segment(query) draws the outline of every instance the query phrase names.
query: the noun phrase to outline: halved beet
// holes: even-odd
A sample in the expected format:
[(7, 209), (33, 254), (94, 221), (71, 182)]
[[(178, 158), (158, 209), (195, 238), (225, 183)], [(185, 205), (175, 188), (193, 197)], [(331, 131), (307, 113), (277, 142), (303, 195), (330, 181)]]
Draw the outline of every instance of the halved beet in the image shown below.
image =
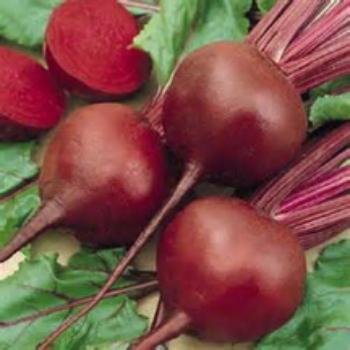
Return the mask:
[(132, 47), (133, 38), (139, 33), (138, 24), (134, 17), (121, 5), (115, 0), (70, 0), (65, 2), (55, 10), (49, 22), (46, 37), (45, 56), (50, 70), (63, 87), (77, 94), (97, 99), (103, 99), (107, 97), (122, 97), (138, 90), (148, 78), (151, 70), (151, 62), (149, 56), (144, 52)]
[(22, 53), (6, 47), (0, 47), (0, 140), (19, 140), (28, 138), (35, 135), (41, 131), (48, 129), (56, 125), (64, 111), (65, 107), (65, 94), (58, 88), (46, 69), (33, 59)]

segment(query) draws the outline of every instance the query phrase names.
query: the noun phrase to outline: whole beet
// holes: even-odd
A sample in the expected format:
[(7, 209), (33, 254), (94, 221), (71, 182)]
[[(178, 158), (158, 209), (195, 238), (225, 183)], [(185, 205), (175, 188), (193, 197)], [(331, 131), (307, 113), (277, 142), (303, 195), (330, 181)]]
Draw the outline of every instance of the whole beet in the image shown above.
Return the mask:
[(213, 341), (253, 341), (281, 326), (293, 315), (303, 298), (306, 265), (303, 251), (296, 238), (288, 228), (258, 214), (254, 208), (240, 200), (217, 197), (211, 197), (194, 201), (175, 217), (163, 234), (158, 247), (157, 270), (161, 295), (167, 309), (172, 316), (135, 346), (134, 350), (152, 350), (157, 345), (185, 331), (193, 332), (202, 338)]
[(84, 242), (96, 245), (109, 245), (130, 244), (137, 236), (138, 232), (161, 204), (167, 192), (167, 178), (166, 163), (158, 136), (142, 122), (131, 108), (123, 105), (106, 103), (93, 105), (76, 110), (59, 129), (47, 149), (39, 181), (40, 194), (43, 203), (40, 211), (21, 231), (8, 246), (0, 252), (0, 261), (3, 261), (48, 226), (60, 224), (77, 229), (79, 238)]
[(32, 58), (18, 51), (5, 47), (0, 47), (0, 140), (21, 140), (29, 138), (49, 129), (56, 125), (59, 121), (64, 112), (66, 103), (63, 91), (59, 89), (47, 70)]
[(140, 32), (136, 19), (120, 4), (115, 0), (69, 0), (57, 7), (53, 13), (48, 24), (45, 43), (45, 57), (51, 72), (62, 86), (72, 92), (95, 99), (103, 99), (113, 97), (123, 97), (132, 93), (139, 89), (149, 77), (151, 69), (151, 62), (149, 56), (144, 52), (132, 46), (134, 37)]
[(249, 45), (230, 42), (220, 42), (202, 47), (186, 57), (175, 73), (174, 78), (167, 92), (164, 105), (163, 118), (166, 139), (177, 155), (187, 163), (193, 163), (202, 168), (204, 173), (228, 181), (235, 186), (248, 186), (253, 185), (269, 177), (288, 163), (297, 153), (306, 136), (307, 120), (300, 96), (276, 65), (257, 50)]

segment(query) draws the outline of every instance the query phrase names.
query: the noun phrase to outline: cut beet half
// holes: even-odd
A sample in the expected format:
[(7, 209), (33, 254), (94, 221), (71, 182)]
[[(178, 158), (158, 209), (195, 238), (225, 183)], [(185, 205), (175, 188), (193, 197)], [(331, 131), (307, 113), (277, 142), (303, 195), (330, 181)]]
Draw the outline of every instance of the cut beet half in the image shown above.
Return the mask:
[(121, 5), (115, 0), (70, 0), (65, 2), (55, 10), (49, 22), (46, 35), (45, 56), (50, 70), (62, 86), (66, 89), (80, 95), (98, 100), (117, 97), (124, 97), (138, 90), (149, 77), (151, 69), (151, 62), (149, 56), (144, 52), (132, 47), (133, 38), (139, 33), (138, 24), (134, 17)]
[(48, 129), (56, 125), (64, 111), (65, 107), (65, 96), (62, 90), (58, 88), (46, 69), (29, 56), (6, 47), (0, 47), (0, 140), (20, 140), (28, 138), (37, 134), (41, 131)]

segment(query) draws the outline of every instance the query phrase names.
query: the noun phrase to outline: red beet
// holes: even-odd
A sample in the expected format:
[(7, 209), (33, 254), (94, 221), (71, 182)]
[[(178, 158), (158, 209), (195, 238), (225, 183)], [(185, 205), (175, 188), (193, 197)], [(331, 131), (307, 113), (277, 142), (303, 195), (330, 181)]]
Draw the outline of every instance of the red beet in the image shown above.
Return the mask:
[(49, 22), (46, 38), (45, 55), (50, 71), (65, 88), (78, 94), (99, 99), (107, 97), (122, 97), (138, 90), (149, 77), (151, 66), (149, 56), (144, 52), (132, 47), (133, 38), (138, 34), (139, 30), (137, 22), (129, 12), (115, 0), (67, 0), (55, 10)]
[(21, 140), (35, 135), (56, 125), (63, 113), (65, 108), (65, 98), (64, 94), (56, 85), (54, 81), (43, 67), (33, 59), (26, 55), (6, 47), (0, 47), (0, 140)]
[(303, 251), (296, 238), (288, 228), (258, 214), (253, 207), (243, 201), (217, 197), (209, 197), (192, 203), (179, 213), (163, 234), (158, 247), (157, 269), (161, 295), (168, 311), (172, 316), (135, 346), (135, 350), (153, 350), (155, 346), (185, 331), (190, 331), (205, 339), (213, 341), (253, 341), (283, 325), (294, 313), (302, 300), (306, 273), (306, 265)]
[(139, 120), (135, 112), (129, 107), (117, 104), (96, 104), (76, 110), (59, 129), (47, 150), (39, 182), (40, 191), (43, 204), (41, 210), (19, 233), (10, 244), (0, 252), (0, 262), (6, 259), (44, 229), (54, 224), (65, 225), (79, 230), (79, 237), (82, 241), (96, 245), (110, 245), (129, 244), (134, 240), (142, 227), (161, 204), (167, 190), (167, 176), (165, 160), (160, 142), (157, 135)]

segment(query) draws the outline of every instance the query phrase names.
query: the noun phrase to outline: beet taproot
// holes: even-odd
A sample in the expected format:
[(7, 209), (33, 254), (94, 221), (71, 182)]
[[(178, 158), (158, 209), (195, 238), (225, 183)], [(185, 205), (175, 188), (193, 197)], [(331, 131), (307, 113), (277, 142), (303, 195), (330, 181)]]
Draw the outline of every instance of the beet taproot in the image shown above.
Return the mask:
[(57, 124), (65, 109), (66, 100), (63, 91), (59, 88), (51, 77), (48, 71), (32, 58), (27, 55), (9, 48), (0, 45), (0, 140), (22, 140), (35, 136), (41, 132), (53, 127)]
[(149, 77), (151, 69), (151, 62), (149, 57), (145, 52), (132, 47), (133, 39), (139, 32), (138, 24), (135, 18), (121, 5), (115, 0), (68, 0), (55, 9), (50, 19), (47, 30), (45, 45), (45, 57), (51, 72), (63, 87), (77, 94), (95, 99), (116, 98), (124, 97), (138, 90)]
[(129, 244), (134, 241), (141, 229), (161, 204), (167, 192), (167, 171), (166, 162), (158, 136), (141, 121), (135, 111), (129, 107), (118, 104), (103, 103), (84, 107), (75, 111), (60, 127), (47, 149), (39, 180), (39, 185), (42, 202), (42, 206), (38, 213), (20, 231), (9, 245), (0, 251), (0, 261), (2, 262), (40, 233), (44, 229), (53, 225), (63, 225), (76, 229), (81, 241), (98, 246), (111, 246)]
[(207, 197), (193, 202), (177, 215), (162, 235), (158, 246), (157, 265), (157, 272), (162, 299), (170, 316), (162, 324), (133, 347), (134, 350), (153, 350), (158, 345), (183, 332), (191, 332), (207, 340), (214, 341), (253, 341), (283, 325), (294, 313), (303, 299), (306, 270), (306, 262), (302, 248), (289, 228), (260, 215), (254, 208), (244, 201), (220, 197)]

